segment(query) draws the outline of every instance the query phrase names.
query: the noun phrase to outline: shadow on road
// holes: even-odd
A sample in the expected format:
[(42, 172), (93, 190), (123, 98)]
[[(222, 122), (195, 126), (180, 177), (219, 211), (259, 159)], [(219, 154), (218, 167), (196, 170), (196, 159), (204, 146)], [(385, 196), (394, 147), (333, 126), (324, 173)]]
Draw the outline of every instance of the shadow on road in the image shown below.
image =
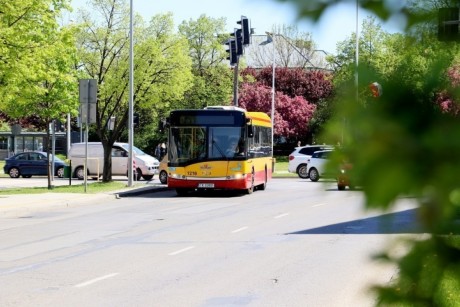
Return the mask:
[(423, 233), (421, 227), (417, 221), (417, 209), (409, 209), (409, 210), (372, 217), (341, 223), (315, 228), (302, 230), (295, 232), (287, 233), (287, 235), (325, 234), (410, 234)]

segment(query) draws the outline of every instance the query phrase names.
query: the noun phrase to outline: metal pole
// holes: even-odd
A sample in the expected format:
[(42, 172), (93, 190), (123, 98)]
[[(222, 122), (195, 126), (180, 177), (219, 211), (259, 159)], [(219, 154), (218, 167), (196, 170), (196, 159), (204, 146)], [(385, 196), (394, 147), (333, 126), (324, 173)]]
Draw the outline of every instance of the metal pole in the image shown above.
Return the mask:
[(55, 168), (54, 163), (55, 151), (56, 133), (55, 129), (56, 125), (56, 120), (53, 120), (52, 123), (53, 127), (52, 128), (52, 155), (51, 172), (51, 181), (54, 182), (54, 176)]
[(276, 57), (275, 50), (276, 52), (275, 45), (275, 38), (276, 37), (272, 36), (272, 47), (273, 53), (272, 74), (272, 94), (271, 113), (271, 117), (272, 131), (271, 135), (272, 153), (273, 156), (274, 152), (274, 136), (275, 122), (274, 118), (275, 110), (275, 73), (276, 61)]
[(235, 63), (233, 70), (234, 68), (234, 86), (233, 91), (234, 91), (233, 95), (234, 101), (234, 106), (238, 106), (238, 76), (239, 62), (237, 59), (236, 65)]
[(67, 141), (66, 152), (66, 156), (68, 159), (69, 153), (69, 152), (71, 144), (71, 135), (70, 128), (71, 130), (70, 119), (71, 121), (70, 113), (67, 113), (66, 130)]
[(133, 131), (133, 0), (130, 0), (130, 37), (129, 60), (129, 106), (128, 115), (129, 119), (128, 130), (129, 151), (128, 158), (128, 186), (131, 187), (133, 186), (133, 140), (134, 136)]
[(86, 103), (86, 109), (85, 128), (85, 155), (84, 174), (84, 191), (86, 194), (87, 190), (87, 173), (88, 153), (88, 130), (89, 122), (90, 110), (89, 97), (90, 87), (88, 83), (88, 97)]

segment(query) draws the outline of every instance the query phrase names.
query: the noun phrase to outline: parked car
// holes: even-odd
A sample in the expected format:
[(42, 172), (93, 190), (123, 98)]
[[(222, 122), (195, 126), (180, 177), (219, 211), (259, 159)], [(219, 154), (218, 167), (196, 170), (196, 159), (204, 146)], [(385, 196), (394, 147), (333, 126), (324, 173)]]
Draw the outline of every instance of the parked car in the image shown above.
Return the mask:
[(168, 164), (167, 156), (164, 156), (160, 163), (159, 170), (159, 179), (162, 184), (167, 184), (168, 176), (168, 169), (167, 162)]
[[(104, 155), (104, 150), (101, 142), (88, 142), (88, 144), (84, 143), (72, 143), (68, 156), (71, 161), (73, 177), (83, 180), (84, 178), (84, 170), (86, 146), (88, 146), (87, 168), (87, 172), (90, 177), (97, 178), (101, 176), (103, 171)], [(136, 179), (140, 180), (141, 176), (145, 180), (151, 180), (159, 171), (159, 161), (155, 158), (145, 153), (137, 147), (133, 146), (133, 162), (136, 168)], [(128, 161), (129, 145), (126, 143), (121, 143), (115, 142), (112, 147), (111, 158), (112, 156), (112, 175), (119, 176), (128, 176)]]
[(308, 177), (308, 160), (310, 159), (314, 152), (321, 150), (333, 149), (333, 146), (327, 145), (305, 145), (307, 146), (296, 147), (294, 151), (289, 155), (288, 171), (292, 173), (297, 173), (300, 178), (307, 179)]
[(326, 166), (329, 159), (330, 154), (332, 154), (333, 150), (324, 150), (320, 151), (316, 151), (308, 161), (308, 175), (311, 181), (317, 182), (321, 177), (335, 178), (337, 176), (337, 172), (330, 172)]
[[(35, 175), (47, 175), (48, 173), (47, 152), (42, 152), (35, 151), (33, 152), (27, 152), (19, 153), (9, 158), (5, 159), (4, 172), (5, 174), (9, 174), (10, 178), (17, 178), (21, 176), (24, 178), (29, 178)], [(54, 175), (60, 178), (64, 178), (64, 166), (66, 166), (66, 163), (57, 157), (53, 157), (50, 153), (50, 160), (53, 161), (54, 159)]]

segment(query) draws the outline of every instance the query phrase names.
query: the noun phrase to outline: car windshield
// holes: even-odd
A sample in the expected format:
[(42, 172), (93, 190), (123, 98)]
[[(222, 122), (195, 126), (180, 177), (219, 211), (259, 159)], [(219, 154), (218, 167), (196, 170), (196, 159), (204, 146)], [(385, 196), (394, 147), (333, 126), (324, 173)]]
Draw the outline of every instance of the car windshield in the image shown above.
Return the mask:
[[(135, 146), (131, 147), (133, 148), (133, 153), (138, 156), (144, 155), (148, 155), (140, 149)], [(129, 145), (127, 144), (123, 144), (125, 145), (121, 145), (128, 153), (129, 151)]]

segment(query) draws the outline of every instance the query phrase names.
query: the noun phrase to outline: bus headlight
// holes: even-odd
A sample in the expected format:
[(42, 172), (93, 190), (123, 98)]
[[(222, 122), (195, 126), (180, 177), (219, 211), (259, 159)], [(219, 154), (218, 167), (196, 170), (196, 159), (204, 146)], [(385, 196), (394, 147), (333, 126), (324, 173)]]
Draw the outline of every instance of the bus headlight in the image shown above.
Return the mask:
[(228, 180), (233, 180), (231, 179), (236, 180), (243, 179), (245, 178), (245, 174), (240, 173), (236, 173), (236, 174), (227, 177)]
[[(168, 175), (172, 178), (177, 179), (181, 179), (182, 176), (176, 173), (171, 173)], [(183, 177), (185, 177), (184, 175)]]

